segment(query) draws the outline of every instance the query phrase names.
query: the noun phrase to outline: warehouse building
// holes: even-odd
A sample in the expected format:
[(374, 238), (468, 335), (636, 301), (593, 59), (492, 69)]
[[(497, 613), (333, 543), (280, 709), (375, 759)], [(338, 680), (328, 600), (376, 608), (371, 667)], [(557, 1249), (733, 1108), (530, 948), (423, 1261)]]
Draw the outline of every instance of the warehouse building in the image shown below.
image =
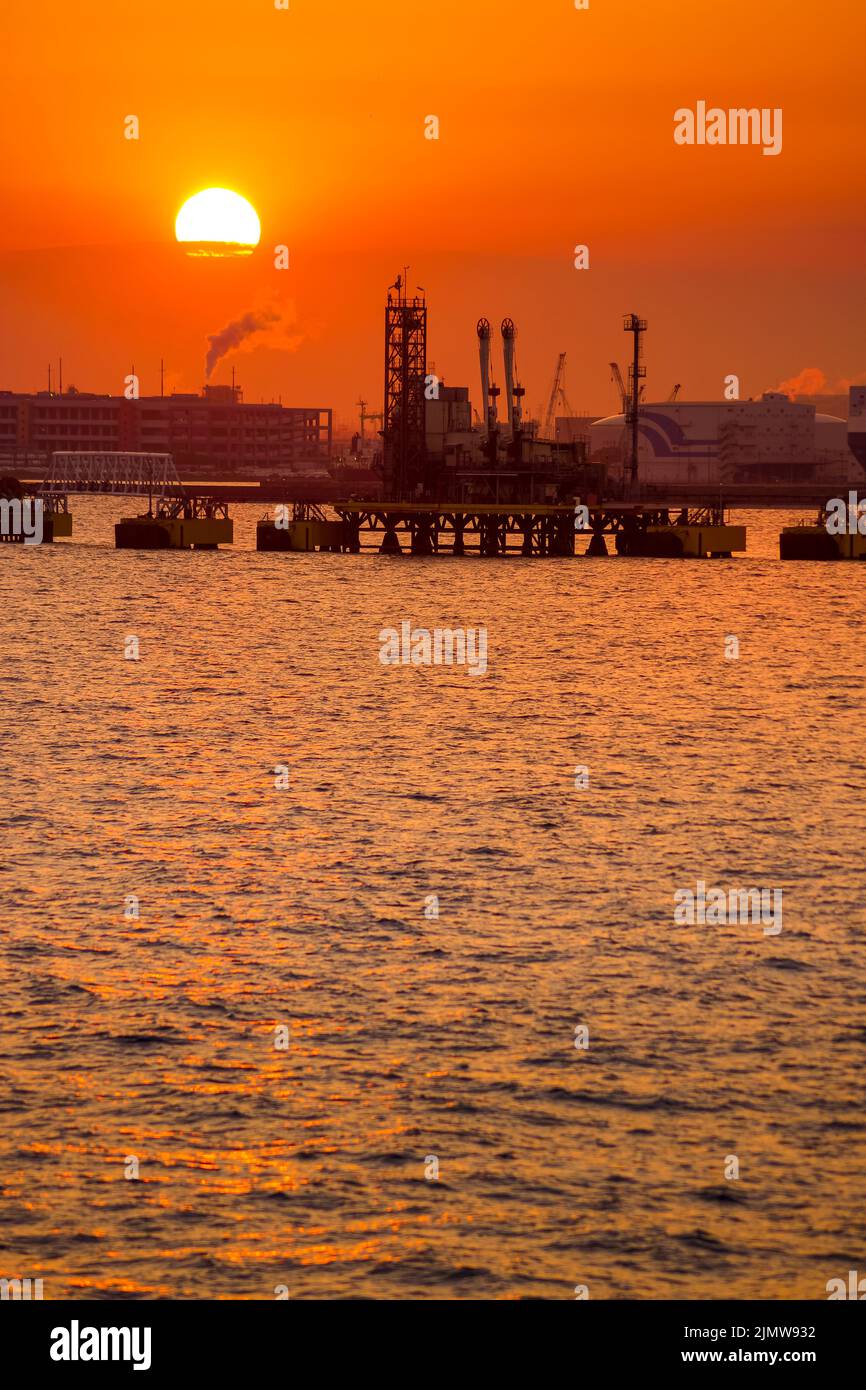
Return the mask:
[(84, 393), (70, 387), (64, 394), (0, 392), (0, 467), (13, 473), (23, 463), (39, 463), (54, 451), (112, 451), (163, 452), (172, 453), (182, 474), (189, 476), (202, 470), (251, 477), (296, 471), (315, 463), (326, 466), (331, 456), (332, 416), (331, 409), (244, 403), (240, 387), (206, 386), (202, 394), (180, 394), (133, 399)]

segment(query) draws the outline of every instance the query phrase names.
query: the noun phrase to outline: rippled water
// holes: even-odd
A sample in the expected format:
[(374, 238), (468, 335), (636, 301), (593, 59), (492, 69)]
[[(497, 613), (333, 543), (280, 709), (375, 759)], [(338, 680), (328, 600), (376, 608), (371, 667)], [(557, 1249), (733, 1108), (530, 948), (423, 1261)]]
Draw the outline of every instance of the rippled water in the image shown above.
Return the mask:
[[(750, 556), (727, 562), (396, 559), (255, 554), (255, 508), (237, 508), (234, 551), (188, 554), (114, 552), (110, 523), (129, 502), (77, 500), (75, 543), (1, 548), (3, 781), (0, 1275), (45, 1278), (45, 1297), (271, 1298), (280, 1284), (294, 1297), (570, 1297), (579, 1283), (594, 1297), (825, 1297), (826, 1280), (865, 1266), (864, 1177), (863, 566), (778, 563), (779, 516), (750, 515)], [(487, 626), (490, 669), (383, 667), (377, 634), (407, 619), (420, 626)], [(783, 889), (784, 929), (768, 937), (759, 924), (673, 925), (673, 893), (702, 879), (709, 885)], [(140, 661), (124, 660), (126, 636), (139, 637)], [(589, 1027), (589, 1050), (574, 1047), (575, 1026)], [(728, 635), (739, 637), (739, 660), (724, 658)], [(130, 894), (141, 900), (138, 920), (123, 916)], [(724, 1177), (729, 1154), (739, 1158), (739, 1181)], [(439, 1181), (424, 1177), (427, 1156), (438, 1158)]]

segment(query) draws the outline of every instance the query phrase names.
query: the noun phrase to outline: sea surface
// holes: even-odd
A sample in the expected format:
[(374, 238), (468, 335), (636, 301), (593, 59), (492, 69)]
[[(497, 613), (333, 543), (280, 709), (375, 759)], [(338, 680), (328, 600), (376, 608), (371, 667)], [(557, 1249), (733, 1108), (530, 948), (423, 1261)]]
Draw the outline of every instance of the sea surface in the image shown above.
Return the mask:
[[(0, 546), (2, 796), (0, 800), (0, 1277), (43, 1278), (45, 1298), (496, 1298), (685, 1298), (826, 1298), (826, 1281), (866, 1267), (866, 875), (864, 871), (864, 565), (778, 562), (779, 513), (748, 513), (749, 554), (729, 561), (397, 558), (255, 553), (256, 507), (235, 507), (236, 546), (218, 553), (115, 552), (111, 528), (128, 499), (74, 499), (75, 539), (49, 547)], [(488, 669), (381, 664), (380, 631), (401, 625), (487, 628)], [(675, 923), (674, 894), (700, 883), (783, 892), (783, 930), (769, 935), (760, 922)]]

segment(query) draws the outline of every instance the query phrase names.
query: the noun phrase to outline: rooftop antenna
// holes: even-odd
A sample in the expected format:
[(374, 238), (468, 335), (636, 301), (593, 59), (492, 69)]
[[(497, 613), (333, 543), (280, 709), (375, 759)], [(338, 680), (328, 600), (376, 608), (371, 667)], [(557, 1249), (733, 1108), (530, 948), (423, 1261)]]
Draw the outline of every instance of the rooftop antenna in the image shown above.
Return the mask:
[(164, 360), (162, 357), (160, 360), (160, 397), (164, 397)]
[(51, 365), (49, 361), (48, 368), (48, 392), (49, 396), (52, 394), (51, 389)]
[(59, 393), (62, 397), (63, 388), (62, 369), (62, 355), (59, 359)]

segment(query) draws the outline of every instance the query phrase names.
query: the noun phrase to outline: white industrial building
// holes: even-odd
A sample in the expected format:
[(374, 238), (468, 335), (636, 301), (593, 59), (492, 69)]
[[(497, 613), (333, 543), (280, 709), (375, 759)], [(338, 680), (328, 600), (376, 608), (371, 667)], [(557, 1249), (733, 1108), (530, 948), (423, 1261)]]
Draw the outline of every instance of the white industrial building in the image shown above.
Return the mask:
[[(638, 416), (639, 476), (647, 484), (700, 484), (802, 481), (863, 481), (863, 470), (849, 447), (847, 420), (816, 412), (814, 404), (791, 400), (780, 392), (767, 392), (758, 400), (641, 403)], [(612, 477), (630, 456), (632, 439), (623, 414), (598, 419), (589, 427), (591, 459), (607, 462)]]

